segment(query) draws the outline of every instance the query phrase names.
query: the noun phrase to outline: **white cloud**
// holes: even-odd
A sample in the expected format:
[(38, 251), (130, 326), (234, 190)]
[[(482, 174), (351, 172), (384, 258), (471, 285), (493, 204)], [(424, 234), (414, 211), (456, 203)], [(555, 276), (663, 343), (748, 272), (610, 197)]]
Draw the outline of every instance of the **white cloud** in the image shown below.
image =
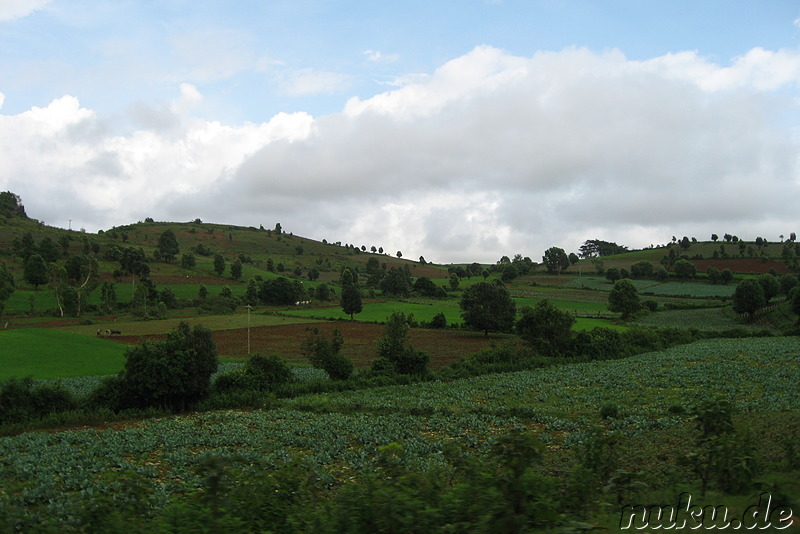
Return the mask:
[[(430, 261), (496, 261), (500, 256), (520, 253), (538, 260), (547, 247), (557, 245), (574, 251), (585, 238), (607, 239), (631, 246), (658, 244), (677, 234), (706, 238), (711, 232), (772, 238), (797, 230), (796, 199), (800, 197), (799, 139), (791, 134), (799, 116), (797, 104), (786, 103), (786, 92), (796, 97), (800, 58), (795, 52), (754, 50), (725, 67), (689, 52), (636, 62), (613, 50), (601, 55), (582, 49), (538, 53), (526, 59), (489, 47), (480, 47), (445, 64), (426, 78), (365, 100), (351, 98), (341, 113), (315, 118), (303, 113), (276, 115), (267, 123), (232, 126), (191, 117), (202, 96), (194, 85), (181, 85), (180, 96), (162, 110), (137, 110), (142, 129), (125, 136), (106, 134), (100, 119), (69, 96), (16, 116), (0, 116), (0, 187), (22, 195), (29, 215), (57, 224), (70, 218), (88, 228), (106, 227), (150, 217), (174, 220), (202, 219), (248, 225), (281, 223), (289, 231), (314, 238), (378, 246), (414, 259), (421, 255)], [(336, 84), (310, 70), (307, 90)], [(164, 124), (143, 119), (159, 115)]]
[(306, 96), (324, 94), (331, 94), (339, 92), (345, 89), (350, 83), (348, 75), (334, 72), (322, 71), (309, 68), (304, 68), (283, 73), (279, 76), (281, 91), (285, 94), (291, 96)]
[(3, 0), (0, 4), (0, 21), (6, 21), (24, 17), (35, 11), (40, 9), (47, 5), (52, 0)]
[(393, 63), (399, 60), (400, 56), (396, 54), (392, 54), (386, 55), (379, 51), (371, 50), (366, 50), (362, 53), (368, 61), (373, 63), (388, 64)]

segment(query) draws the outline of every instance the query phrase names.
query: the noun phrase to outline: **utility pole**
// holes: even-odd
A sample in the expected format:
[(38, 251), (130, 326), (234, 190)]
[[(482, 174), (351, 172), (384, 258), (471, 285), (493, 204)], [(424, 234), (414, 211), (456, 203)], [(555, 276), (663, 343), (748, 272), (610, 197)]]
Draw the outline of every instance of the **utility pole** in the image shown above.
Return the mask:
[(250, 314), (252, 307), (253, 306), (247, 305), (246, 306), (248, 314), (247, 340), (247, 353), (249, 357), (251, 349), (250, 336)]

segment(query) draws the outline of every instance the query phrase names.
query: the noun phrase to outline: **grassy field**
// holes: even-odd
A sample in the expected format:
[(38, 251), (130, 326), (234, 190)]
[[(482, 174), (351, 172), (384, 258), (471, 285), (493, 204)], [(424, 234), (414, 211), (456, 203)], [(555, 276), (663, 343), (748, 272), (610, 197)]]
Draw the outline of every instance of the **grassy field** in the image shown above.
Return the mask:
[(102, 339), (58, 330), (36, 328), (38, 329), (17, 329), (0, 331), (0, 381), (13, 377), (31, 376), (38, 379), (73, 377), (116, 373), (123, 367), (125, 346)]

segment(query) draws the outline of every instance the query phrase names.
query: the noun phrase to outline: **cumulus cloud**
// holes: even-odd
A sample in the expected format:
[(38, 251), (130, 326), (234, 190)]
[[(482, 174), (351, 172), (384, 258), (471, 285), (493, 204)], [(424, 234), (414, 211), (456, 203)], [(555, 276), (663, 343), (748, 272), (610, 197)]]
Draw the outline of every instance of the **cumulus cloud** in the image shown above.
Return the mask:
[(0, 4), (0, 21), (6, 21), (24, 17), (27, 16), (33, 12), (42, 8), (48, 4), (52, 0), (3, 0)]
[(367, 99), (351, 98), (340, 113), (314, 118), (305, 113), (279, 114), (266, 123), (233, 126), (192, 118), (191, 111), (203, 97), (194, 85), (183, 85), (177, 98), (160, 112), (171, 126), (167, 129), (142, 121), (142, 128), (126, 136), (102, 135), (101, 121), (72, 97), (64, 97), (43, 108), (0, 119), (0, 187), (21, 194), (29, 214), (55, 224), (80, 213), (87, 228), (107, 227), (149, 217), (171, 220), (201, 219), (249, 225), (281, 223), (287, 231), (315, 238), (383, 248), (413, 258), (423, 255), (428, 261), (496, 261), (500, 256), (521, 253), (537, 260), (549, 245), (575, 250), (584, 240), (597, 237), (636, 247), (668, 241), (673, 234), (705, 238), (713, 232), (772, 238), (796, 230), (796, 199), (800, 197), (798, 139), (791, 134), (799, 115), (794, 98), (800, 78), (800, 56), (795, 52), (756, 49), (724, 66), (689, 51), (644, 61), (630, 61), (619, 50), (600, 54), (582, 49), (538, 53), (525, 59), (484, 45), (441, 66), (426, 77)]

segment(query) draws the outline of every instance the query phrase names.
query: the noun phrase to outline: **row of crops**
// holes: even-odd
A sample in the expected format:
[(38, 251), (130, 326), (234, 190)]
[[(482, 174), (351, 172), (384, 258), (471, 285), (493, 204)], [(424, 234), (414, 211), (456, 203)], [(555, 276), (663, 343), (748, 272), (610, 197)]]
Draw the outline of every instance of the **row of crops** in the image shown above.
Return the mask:
[(69, 524), (75, 507), (88, 495), (118, 491), (118, 481), (107, 474), (134, 471), (148, 483), (152, 506), (162, 506), (172, 495), (191, 490), (201, 484), (195, 465), (206, 455), (228, 458), (237, 463), (271, 470), (302, 456), (316, 476), (331, 483), (373, 469), (377, 448), (393, 442), (400, 442), (420, 469), (444, 463), (443, 450), (453, 441), (479, 455), (504, 430), (520, 424), (536, 430), (550, 446), (566, 450), (583, 442), (591, 428), (601, 424), (598, 408), (612, 402), (621, 408), (617, 417), (601, 423), (630, 437), (686, 426), (686, 416), (674, 406), (690, 406), (709, 396), (721, 395), (733, 401), (739, 413), (800, 411), (800, 339), (788, 337), (710, 340), (622, 360), (552, 367), (535, 371), (490, 375), (446, 383), (426, 383), (294, 398), (269, 411), (224, 411), (148, 420), (122, 428), (72, 430), (58, 433), (29, 433), (0, 440), (0, 501), (29, 508), (30, 513), (59, 517)]

